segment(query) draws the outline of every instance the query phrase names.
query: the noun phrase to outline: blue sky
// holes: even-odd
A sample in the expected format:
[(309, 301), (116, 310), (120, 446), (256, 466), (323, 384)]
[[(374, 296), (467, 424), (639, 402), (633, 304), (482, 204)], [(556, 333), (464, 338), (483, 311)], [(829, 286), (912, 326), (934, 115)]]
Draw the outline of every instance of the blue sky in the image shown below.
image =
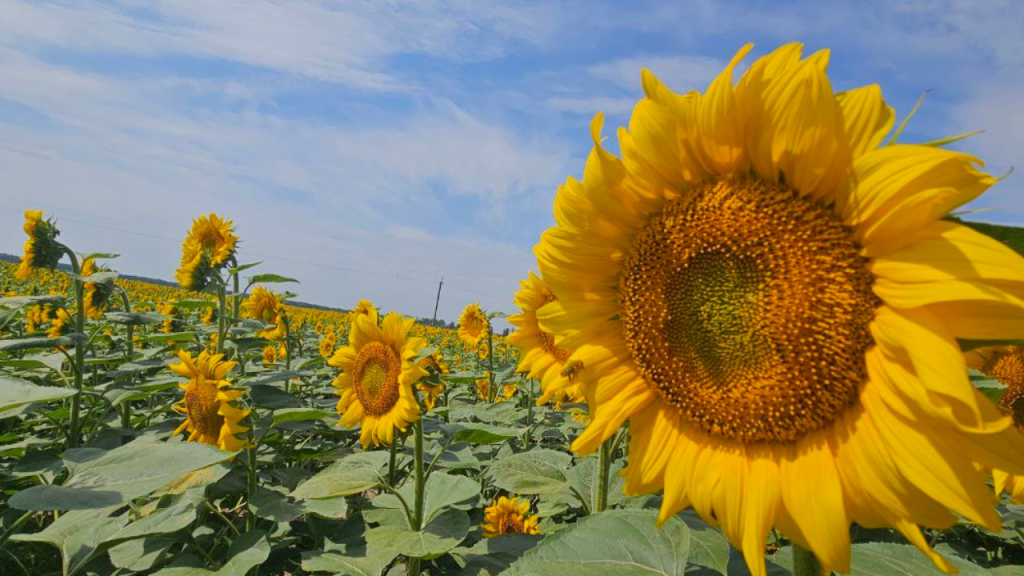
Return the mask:
[[(58, 218), (65, 242), (81, 251), (114, 251), (123, 255), (115, 265), (124, 272), (171, 279), (184, 230), (193, 216), (213, 210), (236, 221), (244, 261), (264, 260), (263, 270), (298, 277), (302, 299), (349, 308), (360, 297), (374, 298), (382, 307), (420, 316), (431, 314), (437, 279), (446, 277), (440, 316), (453, 320), (466, 303), (479, 300), (487, 309), (509, 311), (518, 279), (534, 266), (530, 248), (550, 222), (552, 195), (568, 175), (580, 175), (590, 144), (588, 126), (594, 112), (606, 112), (606, 135), (625, 123), (640, 94), (639, 69), (647, 66), (675, 91), (702, 90), (741, 45), (753, 41), (757, 57), (790, 40), (832, 50), (830, 76), (837, 91), (877, 82), (901, 119), (924, 90), (932, 91), (902, 140), (925, 141), (980, 128), (987, 132), (958, 146), (981, 157), (997, 175), (1023, 163), (1024, 137), (1024, 3), (1011, 0), (915, 0), (884, 2), (556, 2), (440, 0), (409, 2), (160, 1), (64, 2), (0, 0), (0, 251), (19, 251), (21, 212), (35, 206)], [(1023, 178), (1017, 173), (971, 207), (990, 210), (973, 217), (993, 222), (1024, 223)]]

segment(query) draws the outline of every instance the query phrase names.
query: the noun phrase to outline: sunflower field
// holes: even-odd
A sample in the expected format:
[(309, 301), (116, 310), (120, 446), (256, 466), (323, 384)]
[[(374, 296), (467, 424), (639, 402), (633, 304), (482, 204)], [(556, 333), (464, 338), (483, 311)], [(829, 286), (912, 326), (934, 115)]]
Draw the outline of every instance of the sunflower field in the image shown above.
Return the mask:
[[(115, 254), (82, 252), (42, 211), (26, 211), (21, 262), (0, 265), (0, 575), (283, 576), (287, 575), (646, 576), (1024, 574), (1024, 371), (1024, 230), (962, 221), (958, 209), (998, 183), (975, 158), (946, 147), (967, 135), (908, 145), (877, 85), (834, 94), (826, 72), (828, 52), (806, 55), (793, 43), (754, 61), (736, 82), (733, 71), (752, 48), (745, 45), (704, 93), (674, 94), (648, 71), (629, 128), (616, 132), (619, 156), (609, 151), (600, 114), (592, 122), (593, 147), (580, 180), (569, 178), (554, 197), (554, 224), (536, 245), (537, 273), (525, 271), (510, 316), (468, 302), (454, 331), (378, 309), (370, 295), (343, 312), (289, 304), (302, 284), (248, 260), (233, 222), (214, 213), (196, 217), (185, 235), (173, 287), (119, 278)], [(507, 337), (494, 331), (499, 318), (514, 326)]]

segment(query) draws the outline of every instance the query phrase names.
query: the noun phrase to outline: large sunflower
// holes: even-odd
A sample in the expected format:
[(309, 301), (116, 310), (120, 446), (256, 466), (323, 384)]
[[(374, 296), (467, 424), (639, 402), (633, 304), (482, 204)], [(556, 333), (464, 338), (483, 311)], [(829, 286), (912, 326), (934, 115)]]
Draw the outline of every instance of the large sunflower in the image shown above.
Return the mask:
[(995, 180), (977, 170), (974, 157), (930, 146), (880, 145), (893, 125), (893, 114), (874, 85), (835, 95), (826, 74), (827, 50), (801, 60), (802, 47), (793, 43), (753, 63), (736, 86), (731, 72), (751, 47), (744, 47), (705, 93), (674, 94), (644, 70), (644, 98), (634, 110), (629, 130), (619, 130), (621, 161), (600, 146), (601, 115), (592, 123), (594, 145), (581, 182), (570, 178), (558, 193), (554, 209), (557, 226), (545, 232), (536, 250), (542, 276), (558, 298), (537, 311), (540, 327), (573, 353), (568, 362), (580, 367), (592, 419), (572, 448), (590, 453), (629, 419), (631, 434), (626, 490), (633, 494), (664, 491), (660, 522), (688, 506), (723, 529), (756, 576), (765, 574), (763, 553), (766, 536), (773, 527), (815, 554), (826, 570), (850, 571), (849, 525), (896, 528), (945, 571), (955, 568), (929, 547), (917, 524), (945, 529), (956, 522), (955, 512), (994, 531), (1000, 526), (981, 467), (1024, 474), (1024, 441), (994, 406), (970, 385), (956, 339), (1016, 338), (1024, 328), (1024, 259), (1002, 244), (942, 217), (987, 189)]
[(63, 254), (61, 246), (56, 242), (56, 238), (60, 233), (50, 220), (43, 220), (43, 211), (33, 210), (25, 211), (25, 221), (23, 229), (27, 237), (24, 247), (24, 254), (15, 272), (15, 277), (20, 280), (30, 279), (33, 269), (44, 269), (53, 270), (57, 265)]
[(235, 254), (238, 238), (234, 233), (232, 221), (223, 219), (214, 213), (195, 218), (182, 246), (181, 262), (175, 276), (182, 288), (198, 291), (202, 290), (208, 282), (210, 274), (224, 267)]
[(460, 315), (458, 330), (458, 334), (461, 340), (469, 347), (476, 347), (482, 339), (486, 337), (489, 329), (489, 323), (487, 318), (478, 303), (474, 303), (467, 306)]
[[(978, 370), (1007, 387), (997, 403), (1001, 411), (1012, 418), (1016, 429), (1024, 435), (1024, 348), (1017, 346), (1007, 346), (1005, 347), (991, 347), (971, 351), (967, 355), (968, 365)], [(992, 470), (996, 491), (1009, 493), (1015, 502), (1024, 503), (1024, 475), (1008, 474), (1000, 470)]]
[(495, 500), (492, 505), (485, 509), (484, 521), (481, 525), (484, 538), (494, 538), (507, 534), (525, 534), (534, 535), (539, 534), (538, 516), (530, 516), (530, 502), (526, 500), (520, 501), (515, 497), (510, 498), (502, 496)]
[(341, 348), (328, 360), (328, 364), (343, 370), (334, 381), (340, 397), (337, 408), (342, 426), (351, 427), (361, 423), (362, 427), (360, 440), (364, 448), (370, 445), (391, 444), (396, 428), (403, 431), (420, 417), (420, 410), (412, 387), (428, 373), (414, 360), (426, 343), (425, 339), (407, 336), (415, 321), (393, 312), (385, 316), (381, 327), (372, 321), (371, 315), (363, 314), (354, 317), (349, 338), (349, 345)]
[(184, 391), (184, 398), (174, 406), (175, 410), (186, 415), (186, 419), (174, 432), (175, 436), (184, 431), (189, 431), (188, 440), (216, 446), (227, 451), (237, 451), (245, 447), (245, 441), (236, 437), (249, 429), (239, 424), (251, 411), (233, 407), (232, 402), (239, 400), (245, 393), (240, 390), (231, 390), (229, 381), (224, 378), (238, 363), (223, 360), (223, 354), (211, 354), (203, 350), (196, 359), (187, 351), (179, 351), (178, 356), (181, 364), (170, 365), (170, 370), (190, 380), (180, 386)]
[(521, 309), (522, 313), (509, 316), (508, 321), (518, 328), (506, 340), (521, 350), (517, 371), (527, 373), (528, 377), (541, 382), (542, 396), (537, 400), (538, 405), (546, 403), (553, 397), (564, 397), (573, 386), (567, 377), (562, 375), (565, 362), (569, 356), (569, 351), (556, 345), (552, 334), (541, 330), (537, 318), (537, 310), (556, 298), (543, 279), (530, 272), (527, 279), (520, 282), (521, 288), (515, 295), (514, 302)]
[(243, 303), (244, 310), (242, 314), (246, 317), (263, 321), (271, 326), (257, 332), (256, 336), (272, 340), (278, 340), (286, 336), (285, 318), (286, 310), (278, 294), (261, 286), (256, 286), (249, 297)]

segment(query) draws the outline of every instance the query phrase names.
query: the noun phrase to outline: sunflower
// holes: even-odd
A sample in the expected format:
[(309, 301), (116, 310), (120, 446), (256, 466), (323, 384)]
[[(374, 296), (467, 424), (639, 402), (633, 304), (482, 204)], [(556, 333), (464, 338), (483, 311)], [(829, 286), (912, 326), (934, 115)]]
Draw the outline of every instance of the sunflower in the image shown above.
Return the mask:
[(525, 534), (534, 535), (539, 534), (538, 516), (529, 516), (530, 502), (524, 499), (521, 503), (517, 497), (510, 498), (502, 496), (495, 500), (492, 505), (485, 509), (484, 522), (481, 526), (485, 538), (493, 538), (507, 534)]
[(478, 397), (482, 400), (486, 401), (490, 401), (490, 387), (489, 378), (485, 378), (481, 379), (477, 379), (475, 384), (476, 386)]
[(489, 321), (477, 302), (467, 306), (460, 315), (458, 331), (459, 338), (468, 346), (476, 347), (483, 338), (487, 336), (489, 329)]
[(189, 351), (178, 351), (179, 364), (170, 365), (170, 369), (181, 376), (190, 379), (187, 383), (179, 386), (184, 390), (184, 398), (174, 406), (175, 410), (186, 415), (186, 419), (174, 432), (175, 436), (184, 431), (189, 431), (188, 440), (216, 446), (227, 451), (238, 451), (246, 446), (245, 441), (238, 439), (236, 435), (247, 432), (248, 428), (239, 424), (251, 411), (236, 408), (232, 404), (244, 395), (243, 391), (230, 389), (230, 383), (224, 378), (238, 363), (223, 360), (223, 354), (213, 354), (203, 351), (194, 359)]
[(419, 362), (422, 367), (431, 369), (436, 373), (440, 375), (446, 375), (450, 374), (450, 368), (443, 356), (440, 352), (435, 352), (425, 357)]
[(210, 306), (205, 308), (200, 317), (200, 321), (202, 324), (211, 325), (217, 320), (217, 308), (214, 306)]
[(276, 347), (273, 345), (268, 345), (263, 348), (262, 356), (263, 364), (265, 365), (269, 365), (277, 362), (277, 356)]
[(321, 357), (328, 358), (333, 355), (336, 344), (336, 337), (332, 330), (322, 337), (319, 343), (319, 353)]
[[(1017, 346), (1007, 346), (1005, 347), (989, 347), (971, 351), (967, 355), (968, 366), (976, 369), (1007, 387), (999, 399), (998, 406), (1002, 412), (1012, 418), (1016, 429), (1024, 435), (1024, 348)], [(999, 470), (992, 470), (996, 493), (1005, 491), (1009, 493), (1014, 501), (1024, 504), (1024, 475), (1008, 474)]]
[(503, 397), (507, 400), (511, 400), (514, 396), (518, 388), (516, 383), (510, 383), (503, 385), (502, 390)]
[(417, 383), (417, 389), (424, 394), (424, 402), (428, 410), (433, 410), (436, 405), (437, 400), (444, 391), (446, 385), (442, 382), (432, 382), (424, 380)]
[(361, 422), (362, 427), (360, 439), (364, 449), (370, 445), (391, 444), (395, 428), (404, 431), (421, 416), (412, 386), (428, 373), (414, 361), (427, 342), (421, 338), (407, 336), (415, 321), (393, 312), (384, 317), (382, 326), (378, 327), (371, 314), (361, 314), (354, 317), (348, 346), (338, 349), (327, 363), (342, 370), (333, 383), (340, 398), (336, 408), (341, 415), (340, 424), (350, 428)]
[(601, 115), (592, 122), (593, 147), (581, 181), (570, 178), (558, 192), (554, 208), (556, 227), (545, 232), (535, 251), (542, 276), (558, 299), (537, 310), (540, 327), (572, 354), (567, 362), (580, 372), (592, 419), (572, 448), (590, 454), (628, 419), (631, 435), (625, 490), (632, 495), (664, 491), (660, 523), (690, 505), (742, 550), (752, 574), (763, 576), (765, 537), (773, 527), (816, 555), (825, 570), (850, 571), (849, 525), (896, 528), (944, 571), (955, 567), (930, 548), (917, 524), (944, 529), (956, 524), (956, 513), (993, 531), (1000, 528), (982, 468), (1024, 474), (1024, 440), (1000, 412), (971, 386), (956, 339), (1010, 339), (1024, 331), (1024, 259), (1000, 243), (942, 216), (984, 192), (996, 180), (978, 171), (976, 158), (929, 145), (881, 145), (895, 118), (876, 85), (834, 95), (826, 74), (827, 50), (801, 60), (802, 46), (792, 43), (753, 63), (736, 86), (732, 71), (751, 48), (744, 46), (705, 93), (673, 94), (646, 70), (642, 75), (645, 98), (634, 109), (629, 130), (619, 130), (620, 160), (601, 147)]
[(569, 356), (569, 351), (556, 345), (552, 334), (541, 330), (537, 318), (537, 310), (556, 298), (543, 279), (530, 272), (527, 279), (520, 282), (521, 288), (515, 295), (514, 302), (521, 309), (522, 313), (509, 316), (507, 320), (518, 329), (507, 337), (508, 343), (520, 349), (520, 357), (517, 370), (540, 382), (542, 393), (536, 404), (541, 405), (556, 397), (561, 398), (567, 395), (566, 391), (573, 386), (567, 377), (562, 375), (564, 365)]
[(277, 340), (285, 337), (286, 333), (285, 322), (286, 312), (280, 297), (272, 290), (257, 286), (243, 304), (244, 310), (242, 315), (272, 325), (256, 333), (257, 337), (265, 338), (271, 340)]
[(356, 306), (349, 314), (349, 321), (351, 325), (354, 325), (357, 317), (362, 316), (367, 316), (372, 324), (379, 325), (379, 312), (373, 303), (365, 299), (360, 299)]
[(160, 331), (164, 333), (171, 333), (178, 329), (178, 313), (174, 302), (166, 302), (157, 305), (157, 311), (165, 317), (161, 327)]
[(482, 361), (487, 359), (489, 355), (489, 351), (488, 347), (485, 343), (479, 347), (478, 354), (479, 359)]
[(214, 213), (196, 218), (183, 243), (180, 266), (176, 272), (176, 278), (182, 288), (198, 291), (202, 290), (208, 282), (211, 274), (224, 267), (235, 254), (238, 238), (234, 233), (232, 221), (223, 219)]
[(26, 280), (30, 278), (34, 269), (42, 269), (53, 270), (57, 265), (63, 254), (63, 247), (55, 241), (60, 232), (54, 225), (52, 221), (42, 219), (43, 211), (30, 210), (25, 212), (25, 221), (23, 229), (28, 237), (24, 245), (24, 254), (14, 276), (19, 280)]
[(55, 314), (50, 320), (50, 327), (47, 331), (47, 336), (54, 339), (59, 338), (70, 332), (74, 324), (72, 317), (67, 313), (65, 309), (61, 308), (56, 310)]
[[(114, 290), (114, 284), (110, 281), (102, 281), (100, 282), (86, 282), (84, 286), (85, 288), (84, 300), (86, 317), (93, 319), (101, 319), (106, 305)], [(84, 279), (94, 275), (98, 272), (107, 272), (107, 269), (98, 267), (93, 258), (88, 258), (82, 263), (81, 275)]]

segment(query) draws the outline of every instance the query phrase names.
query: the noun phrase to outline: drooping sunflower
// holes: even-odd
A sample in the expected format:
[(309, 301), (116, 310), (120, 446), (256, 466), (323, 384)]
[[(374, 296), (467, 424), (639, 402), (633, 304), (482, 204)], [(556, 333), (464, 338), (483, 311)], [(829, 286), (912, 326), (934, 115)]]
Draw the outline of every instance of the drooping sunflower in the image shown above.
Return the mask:
[(527, 534), (534, 535), (539, 534), (538, 515), (530, 516), (530, 502), (524, 499), (520, 502), (518, 498), (514, 497), (510, 498), (501, 496), (485, 509), (484, 521), (481, 525), (484, 538), (494, 538), (507, 534)]
[(275, 345), (268, 345), (263, 348), (262, 356), (263, 364), (265, 365), (269, 365), (277, 362), (277, 353)]
[(467, 306), (460, 315), (458, 331), (458, 335), (463, 343), (470, 347), (476, 347), (487, 335), (489, 328), (489, 323), (487, 318), (478, 303), (474, 303)]
[[(1024, 435), (1024, 348), (1017, 346), (1006, 346), (1004, 347), (990, 347), (974, 350), (967, 354), (968, 366), (976, 369), (1007, 387), (997, 404), (1001, 411), (1013, 419), (1014, 427)], [(992, 470), (996, 492), (1008, 492), (1014, 501), (1024, 504), (1024, 475), (1007, 473), (1000, 470)]]
[(619, 130), (620, 160), (601, 147), (601, 115), (592, 124), (594, 146), (581, 181), (570, 178), (556, 195), (555, 222), (535, 249), (542, 275), (558, 299), (537, 310), (540, 327), (573, 353), (567, 361), (580, 369), (592, 421), (572, 445), (580, 453), (591, 453), (629, 419), (631, 434), (626, 489), (631, 495), (664, 491), (660, 522), (689, 506), (718, 526), (743, 553), (753, 575), (763, 576), (765, 535), (774, 527), (817, 556), (825, 570), (850, 571), (849, 525), (896, 528), (943, 570), (955, 568), (929, 547), (918, 526), (946, 528), (956, 523), (954, 512), (994, 531), (1000, 526), (982, 468), (1024, 474), (1024, 441), (1007, 418), (970, 385), (956, 339), (1010, 339), (1024, 330), (1024, 260), (1001, 243), (941, 217), (984, 192), (996, 180), (978, 171), (976, 158), (937, 147), (883, 143), (895, 119), (876, 85), (834, 94), (826, 74), (827, 50), (801, 60), (802, 46), (793, 43), (754, 62), (735, 86), (732, 71), (751, 48), (744, 46), (705, 93), (674, 94), (646, 70), (642, 76), (646, 97), (634, 109), (629, 130)]
[(278, 340), (285, 337), (286, 333), (285, 320), (286, 310), (278, 294), (272, 290), (260, 286), (256, 286), (249, 297), (243, 303), (243, 313), (245, 317), (263, 321), (271, 326), (257, 332), (255, 336), (272, 340)]
[(214, 213), (195, 218), (182, 246), (181, 262), (175, 276), (182, 288), (199, 291), (206, 286), (212, 273), (223, 268), (234, 255), (237, 247), (238, 237), (234, 234), (233, 221), (223, 219)]
[(536, 404), (541, 405), (556, 397), (564, 397), (573, 385), (562, 373), (565, 362), (569, 356), (569, 351), (556, 345), (552, 334), (541, 330), (537, 318), (537, 310), (556, 298), (542, 278), (530, 272), (527, 279), (520, 282), (521, 288), (515, 295), (514, 302), (522, 311), (520, 314), (510, 315), (507, 320), (517, 328), (507, 339), (508, 343), (517, 347), (521, 351), (517, 371), (527, 373), (528, 377), (541, 383), (542, 394)]
[[(86, 317), (93, 319), (98, 319), (102, 318), (105, 307), (114, 290), (114, 283), (111, 281), (103, 281), (101, 282), (85, 282), (84, 286), (85, 290), (84, 301)], [(81, 275), (84, 279), (94, 275), (99, 272), (107, 272), (106, 268), (101, 268), (96, 265), (94, 258), (88, 258), (82, 263)]]
[(50, 327), (47, 331), (47, 336), (54, 339), (59, 338), (70, 332), (74, 325), (73, 319), (64, 308), (58, 308), (50, 321)]
[(361, 314), (354, 317), (349, 338), (349, 345), (338, 349), (327, 363), (342, 370), (333, 383), (340, 398), (336, 409), (341, 416), (340, 424), (350, 428), (358, 424), (362, 425), (360, 440), (364, 448), (371, 445), (389, 444), (393, 441), (395, 428), (404, 431), (420, 417), (420, 410), (412, 387), (428, 373), (414, 361), (426, 343), (424, 339), (407, 335), (415, 320), (393, 312), (384, 317), (382, 326), (378, 327), (370, 314)]
[(239, 423), (250, 414), (249, 410), (236, 408), (232, 403), (242, 398), (244, 391), (230, 389), (231, 383), (224, 378), (238, 363), (231, 361), (225, 361), (222, 354), (213, 354), (203, 351), (194, 359), (189, 351), (178, 351), (178, 357), (181, 363), (170, 365), (170, 370), (190, 380), (180, 386), (184, 391), (184, 398), (173, 408), (186, 416), (186, 420), (174, 431), (175, 435), (185, 431), (189, 432), (188, 440), (216, 446), (225, 451), (238, 451), (246, 446), (246, 442), (236, 436), (249, 430)]
[(34, 269), (54, 270), (63, 254), (62, 247), (57, 243), (56, 238), (60, 233), (51, 220), (43, 220), (43, 211), (35, 210), (29, 210), (24, 213), (25, 219), (23, 230), (28, 237), (24, 245), (24, 254), (15, 272), (15, 277), (19, 280), (26, 280), (30, 278)]
[(424, 402), (428, 410), (433, 410), (436, 405), (438, 399), (445, 389), (445, 383), (438, 381), (421, 380), (417, 385), (417, 389), (423, 394)]
[(490, 401), (490, 385), (489, 378), (485, 377), (485, 378), (476, 380), (475, 384), (477, 392), (478, 398), (485, 401)]

